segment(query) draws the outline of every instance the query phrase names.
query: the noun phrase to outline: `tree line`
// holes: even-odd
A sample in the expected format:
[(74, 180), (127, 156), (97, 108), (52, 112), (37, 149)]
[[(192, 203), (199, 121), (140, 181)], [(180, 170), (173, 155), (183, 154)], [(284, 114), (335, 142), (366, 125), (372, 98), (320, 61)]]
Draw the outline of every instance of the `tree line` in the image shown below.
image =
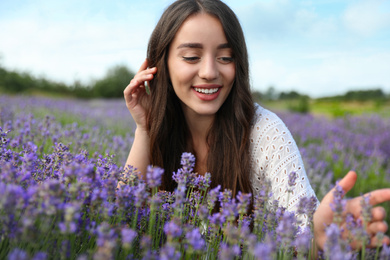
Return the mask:
[(89, 84), (83, 84), (79, 81), (76, 81), (72, 84), (67, 84), (47, 79), (43, 77), (38, 77), (34, 76), (30, 73), (7, 69), (0, 65), (0, 92), (5, 93), (27, 93), (37, 91), (60, 94), (82, 98), (112, 98), (123, 97), (123, 90), (134, 76), (133, 72), (123, 65), (117, 65), (109, 69), (104, 77), (98, 80), (94, 80)]

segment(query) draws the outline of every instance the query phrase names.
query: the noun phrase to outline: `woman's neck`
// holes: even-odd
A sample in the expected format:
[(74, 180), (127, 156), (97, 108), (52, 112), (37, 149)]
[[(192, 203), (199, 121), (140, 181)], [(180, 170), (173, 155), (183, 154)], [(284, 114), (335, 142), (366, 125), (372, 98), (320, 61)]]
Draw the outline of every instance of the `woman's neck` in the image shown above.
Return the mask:
[(209, 116), (199, 115), (192, 113), (188, 112), (190, 113), (185, 113), (185, 118), (194, 143), (200, 142), (205, 143), (209, 131), (214, 121), (215, 116), (213, 115)]
[(192, 113), (185, 113), (186, 120), (191, 136), (192, 140), (189, 140), (189, 142), (192, 142), (192, 146), (194, 150), (196, 158), (196, 163), (194, 171), (202, 175), (207, 171), (207, 162), (208, 152), (209, 148), (207, 142), (207, 136), (212, 125), (214, 121), (215, 116), (207, 116), (199, 115)]

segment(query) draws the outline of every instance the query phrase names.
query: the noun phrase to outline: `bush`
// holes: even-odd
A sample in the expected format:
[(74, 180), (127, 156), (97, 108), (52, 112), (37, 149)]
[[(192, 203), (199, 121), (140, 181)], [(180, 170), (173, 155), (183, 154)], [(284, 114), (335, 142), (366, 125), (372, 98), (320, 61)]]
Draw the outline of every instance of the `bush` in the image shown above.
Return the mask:
[(134, 77), (134, 73), (131, 72), (128, 68), (124, 66), (119, 65), (110, 69), (104, 78), (96, 81), (92, 86), (92, 92), (94, 97), (101, 97), (108, 98), (123, 97), (123, 91), (125, 87), (129, 84), (130, 80)]
[(289, 111), (294, 112), (305, 114), (310, 112), (310, 101), (308, 96), (301, 96), (296, 100), (290, 101), (288, 105), (288, 107)]

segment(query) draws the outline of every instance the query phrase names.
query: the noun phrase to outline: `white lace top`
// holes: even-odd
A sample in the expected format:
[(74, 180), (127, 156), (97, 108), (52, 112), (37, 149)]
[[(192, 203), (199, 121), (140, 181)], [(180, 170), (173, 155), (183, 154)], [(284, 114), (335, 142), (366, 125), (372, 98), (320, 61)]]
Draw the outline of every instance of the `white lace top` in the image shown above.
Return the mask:
[[(250, 140), (251, 162), (252, 174), (251, 179), (254, 195), (256, 196), (260, 190), (264, 179), (270, 180), (272, 190), (272, 195), (270, 203), (275, 200), (279, 200), (279, 205), (284, 207), (291, 211), (296, 211), (300, 198), (305, 196), (310, 197), (315, 194), (309, 182), (299, 150), (289, 130), (280, 118), (272, 112), (255, 103), (256, 112), (256, 116), (253, 123)], [(296, 172), (298, 177), (292, 193), (288, 194), (288, 179), (289, 175), (292, 171)], [(297, 217), (302, 221), (302, 225), (308, 225), (306, 216)]]

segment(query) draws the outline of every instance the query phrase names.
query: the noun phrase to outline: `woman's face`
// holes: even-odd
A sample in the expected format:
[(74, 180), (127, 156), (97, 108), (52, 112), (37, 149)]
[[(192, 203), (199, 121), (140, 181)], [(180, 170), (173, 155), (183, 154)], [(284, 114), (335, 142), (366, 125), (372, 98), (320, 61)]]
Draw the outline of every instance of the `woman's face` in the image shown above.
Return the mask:
[(189, 17), (181, 26), (174, 38), (170, 46), (168, 58), (168, 65), (170, 78), (175, 92), (181, 101), (185, 116), (213, 116), (223, 104), (230, 92), (235, 78), (235, 67), (232, 50), (229, 46), (220, 21), (216, 18), (210, 15), (201, 13)]

